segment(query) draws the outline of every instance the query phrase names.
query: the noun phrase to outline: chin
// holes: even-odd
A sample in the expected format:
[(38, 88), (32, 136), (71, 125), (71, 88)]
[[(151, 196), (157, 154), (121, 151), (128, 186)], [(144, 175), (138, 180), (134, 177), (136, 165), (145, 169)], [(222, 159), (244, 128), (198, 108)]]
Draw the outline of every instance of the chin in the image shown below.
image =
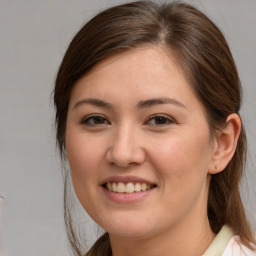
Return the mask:
[(128, 229), (119, 229), (117, 230), (116, 228), (109, 231), (106, 232), (108, 232), (110, 236), (115, 237), (123, 238), (125, 239), (132, 240), (136, 240), (148, 238), (150, 236), (151, 232), (149, 232), (149, 230), (142, 229), (138, 229), (137, 227), (133, 229), (132, 228)]
[(125, 218), (120, 218), (110, 221), (104, 225), (103, 223), (102, 227), (110, 234), (110, 236), (123, 238), (130, 239), (142, 239), (147, 237), (151, 234), (153, 230), (152, 225), (150, 225), (150, 221), (147, 221), (145, 217), (143, 221), (141, 218), (132, 219), (132, 218), (127, 219)]

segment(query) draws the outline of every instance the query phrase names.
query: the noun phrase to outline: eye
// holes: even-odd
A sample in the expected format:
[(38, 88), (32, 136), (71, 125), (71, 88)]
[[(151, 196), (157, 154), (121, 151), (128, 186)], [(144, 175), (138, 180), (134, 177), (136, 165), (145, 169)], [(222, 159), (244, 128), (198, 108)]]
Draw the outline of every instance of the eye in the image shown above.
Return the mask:
[(168, 125), (174, 123), (176, 123), (169, 117), (168, 117), (161, 115), (158, 115), (151, 117), (146, 123), (150, 125), (157, 126), (163, 126)]
[(91, 115), (89, 116), (88, 116), (81, 121), (81, 124), (86, 125), (96, 126), (97, 125), (110, 124), (108, 120), (104, 117), (100, 115)]

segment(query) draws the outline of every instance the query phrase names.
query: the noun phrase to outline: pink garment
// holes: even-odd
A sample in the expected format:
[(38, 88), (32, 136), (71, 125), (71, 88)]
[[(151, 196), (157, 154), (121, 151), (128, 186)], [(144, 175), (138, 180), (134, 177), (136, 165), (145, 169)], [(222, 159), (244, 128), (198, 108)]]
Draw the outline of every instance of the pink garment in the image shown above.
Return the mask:
[(256, 256), (256, 251), (253, 251), (249, 249), (243, 245), (239, 242), (239, 236), (233, 236), (230, 240), (222, 255), (223, 256)]

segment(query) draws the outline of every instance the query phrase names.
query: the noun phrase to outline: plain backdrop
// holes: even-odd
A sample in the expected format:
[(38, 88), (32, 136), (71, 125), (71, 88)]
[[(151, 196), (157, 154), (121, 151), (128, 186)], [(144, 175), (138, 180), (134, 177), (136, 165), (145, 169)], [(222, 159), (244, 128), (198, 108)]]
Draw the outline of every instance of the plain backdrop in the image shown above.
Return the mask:
[[(99, 11), (105, 8), (126, 1), (104, 0), (0, 0), (0, 128), (0, 193), (6, 200), (2, 200), (1, 219), (1, 243), (3, 255), (12, 256), (60, 256), (70, 255), (67, 245), (64, 226), (62, 204), (63, 188), (60, 163), (55, 148), (53, 118), (53, 107), (50, 96), (52, 91), (57, 70), (63, 55), (70, 41), (83, 23)], [(244, 201), (248, 212), (253, 219), (255, 225), (256, 213), (256, 193), (255, 189), (256, 177), (256, 75), (256, 0), (208, 0), (186, 1), (193, 3), (207, 14), (223, 31), (228, 41), (234, 56), (241, 78), (244, 89), (244, 102), (242, 110), (248, 135), (250, 155), (247, 170), (247, 179), (244, 183), (243, 190)], [(89, 224), (89, 236), (92, 241), (95, 237), (94, 224)]]

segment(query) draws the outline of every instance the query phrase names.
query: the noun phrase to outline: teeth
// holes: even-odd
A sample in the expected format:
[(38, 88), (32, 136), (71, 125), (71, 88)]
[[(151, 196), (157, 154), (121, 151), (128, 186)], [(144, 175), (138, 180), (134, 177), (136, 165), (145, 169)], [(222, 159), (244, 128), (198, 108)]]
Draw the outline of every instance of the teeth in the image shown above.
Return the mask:
[(127, 190), (126, 192), (127, 189), (124, 183), (119, 182), (117, 185), (117, 192), (121, 193), (128, 192)]
[(112, 185), (112, 190), (113, 192), (117, 192), (117, 185), (118, 184), (114, 183)]
[(136, 183), (135, 185), (135, 189), (133, 189), (137, 192), (140, 192), (141, 190), (141, 184), (140, 183)]
[(107, 189), (110, 191), (112, 191), (112, 184), (111, 183), (107, 183)]
[(141, 187), (142, 189), (142, 191), (146, 191), (147, 189), (147, 184), (143, 183)]
[(117, 182), (109, 182), (106, 184), (106, 188), (110, 191), (120, 193), (132, 193), (136, 192), (145, 191), (150, 189), (154, 187), (153, 185), (148, 184), (144, 183), (140, 183), (138, 182), (134, 184), (135, 183), (130, 182), (126, 183), (121, 182), (115, 183)]
[[(135, 189), (133, 183), (130, 182), (126, 184), (126, 187), (125, 192), (128, 193), (133, 193)], [(117, 191), (120, 192), (122, 191)]]

